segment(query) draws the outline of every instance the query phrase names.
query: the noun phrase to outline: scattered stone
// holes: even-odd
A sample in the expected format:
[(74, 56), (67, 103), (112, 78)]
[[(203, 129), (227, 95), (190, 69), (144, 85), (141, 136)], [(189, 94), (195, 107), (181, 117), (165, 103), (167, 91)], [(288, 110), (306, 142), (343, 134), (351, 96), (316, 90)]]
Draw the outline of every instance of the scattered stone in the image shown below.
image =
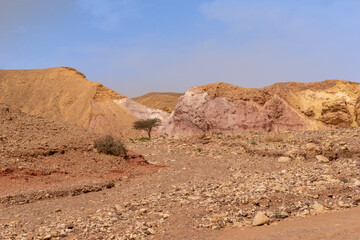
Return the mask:
[(316, 158), (319, 163), (329, 163), (329, 159), (322, 155), (317, 155)]
[(312, 207), (313, 211), (313, 213), (317, 214), (318, 213), (324, 213), (325, 211), (325, 210), (324, 206), (316, 202), (315, 203)]
[(262, 225), (267, 224), (270, 222), (270, 218), (269, 218), (262, 212), (258, 212), (255, 216), (252, 223), (253, 226), (258, 226)]
[(360, 187), (360, 180), (356, 179), (354, 179), (354, 181), (353, 186), (356, 187)]

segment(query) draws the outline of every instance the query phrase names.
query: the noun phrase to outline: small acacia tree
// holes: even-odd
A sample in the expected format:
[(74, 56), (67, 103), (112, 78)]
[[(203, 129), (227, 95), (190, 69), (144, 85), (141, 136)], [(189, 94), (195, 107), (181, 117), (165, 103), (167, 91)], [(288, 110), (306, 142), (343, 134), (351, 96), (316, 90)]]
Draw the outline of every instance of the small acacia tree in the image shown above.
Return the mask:
[(139, 120), (134, 122), (133, 125), (134, 129), (141, 130), (143, 130), (147, 132), (149, 138), (151, 138), (151, 133), (152, 129), (160, 125), (161, 124), (161, 120), (157, 118), (151, 118), (153, 119)]

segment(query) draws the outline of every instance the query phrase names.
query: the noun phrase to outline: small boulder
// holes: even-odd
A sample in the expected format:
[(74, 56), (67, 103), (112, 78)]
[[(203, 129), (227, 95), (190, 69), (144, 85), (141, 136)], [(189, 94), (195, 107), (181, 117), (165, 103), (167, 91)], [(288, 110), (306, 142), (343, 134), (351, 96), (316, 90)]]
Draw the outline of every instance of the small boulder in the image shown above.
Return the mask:
[(328, 163), (329, 161), (330, 160), (326, 157), (322, 155), (317, 155), (316, 158), (317, 159), (319, 163)]
[(262, 212), (258, 212), (255, 216), (252, 223), (253, 226), (258, 226), (262, 225), (267, 224), (270, 222), (270, 218), (269, 218)]
[(316, 144), (312, 143), (307, 143), (304, 147), (306, 151), (315, 152), (319, 151), (319, 148)]
[(282, 163), (286, 163), (291, 161), (291, 158), (289, 157), (281, 156), (283, 157), (279, 157), (278, 160), (278, 161)]

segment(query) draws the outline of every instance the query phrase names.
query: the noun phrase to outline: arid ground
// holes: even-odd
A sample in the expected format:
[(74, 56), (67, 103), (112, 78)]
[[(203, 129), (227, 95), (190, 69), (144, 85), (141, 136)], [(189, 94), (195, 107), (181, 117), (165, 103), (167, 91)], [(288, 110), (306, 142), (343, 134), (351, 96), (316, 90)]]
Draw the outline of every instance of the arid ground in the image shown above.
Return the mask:
[[(55, 134), (66, 134), (61, 139), (68, 141), (64, 144), (54, 141), (41, 143), (44, 149), (33, 150), (31, 143), (42, 140), (39, 134), (35, 134), (28, 140), (31, 126), (23, 123), (8, 126), (17, 126), (14, 132), (2, 126), (2, 144), (0, 198), (1, 202), (0, 239), (359, 239), (359, 210), (357, 206), (360, 201), (360, 128), (313, 131), (289, 131), (278, 133), (251, 132), (240, 134), (213, 134), (174, 138), (162, 136), (147, 142), (129, 140), (125, 142), (128, 149), (136, 153), (126, 160), (97, 153), (91, 144), (95, 136), (86, 134), (86, 130), (72, 129), (72, 125), (49, 129)], [(21, 114), (2, 106), (2, 121), (18, 121)], [(37, 124), (40, 133), (48, 128), (49, 121), (22, 116), (29, 121), (41, 121), (45, 127)], [(72, 143), (68, 132), (78, 131)], [(11, 142), (14, 138), (23, 145), (17, 147)], [(270, 226), (252, 226), (264, 224)], [(9, 111), (12, 115), (9, 120)]]

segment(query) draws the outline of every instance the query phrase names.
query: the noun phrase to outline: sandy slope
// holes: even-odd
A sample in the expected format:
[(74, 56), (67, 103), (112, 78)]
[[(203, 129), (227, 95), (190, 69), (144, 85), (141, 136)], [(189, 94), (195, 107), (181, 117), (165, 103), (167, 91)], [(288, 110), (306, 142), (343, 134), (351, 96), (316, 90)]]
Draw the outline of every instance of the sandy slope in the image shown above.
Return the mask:
[(87, 80), (83, 74), (74, 69), (65, 67), (56, 67), (58, 68), (26, 70), (0, 70), (0, 102), (6, 103), (18, 107), (23, 111), (30, 114), (56, 120), (71, 122), (83, 127), (89, 128), (100, 133), (111, 133), (118, 136), (126, 137), (139, 134), (132, 129), (132, 122), (137, 119), (126, 110), (113, 102), (126, 97), (109, 89), (98, 83)]

